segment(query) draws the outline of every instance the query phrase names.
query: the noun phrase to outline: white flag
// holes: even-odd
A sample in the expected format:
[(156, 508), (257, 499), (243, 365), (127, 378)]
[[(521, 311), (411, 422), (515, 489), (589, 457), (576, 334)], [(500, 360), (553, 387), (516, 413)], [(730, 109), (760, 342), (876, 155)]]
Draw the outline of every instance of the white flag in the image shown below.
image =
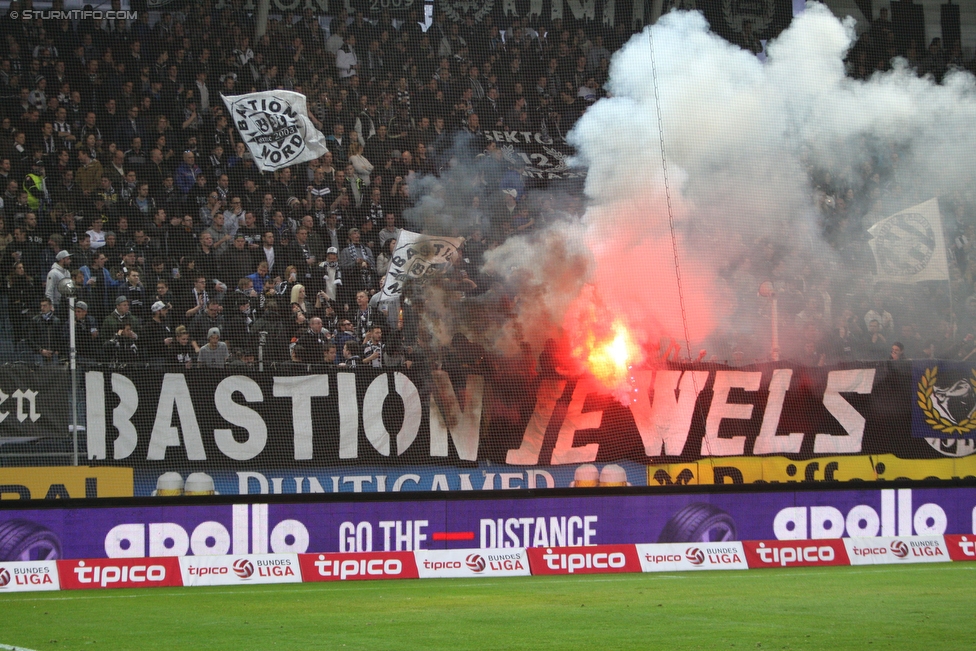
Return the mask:
[(275, 90), (228, 97), (221, 95), (231, 115), (231, 119), (252, 155), (258, 168), (263, 171), (273, 171), (320, 157), (328, 151), (323, 134), (316, 129), (307, 116), (306, 97), (298, 93)]
[(869, 243), (874, 253), (879, 279), (891, 282), (911, 283), (935, 280), (949, 280), (948, 265), (942, 222), (937, 199), (932, 199), (879, 221), (867, 231), (874, 237)]
[(396, 245), (383, 289), (381, 301), (394, 299), (401, 294), (404, 283), (408, 280), (421, 280), (434, 275), (442, 275), (450, 269), (458, 255), (458, 249), (464, 238), (456, 238), (424, 235), (401, 229)]

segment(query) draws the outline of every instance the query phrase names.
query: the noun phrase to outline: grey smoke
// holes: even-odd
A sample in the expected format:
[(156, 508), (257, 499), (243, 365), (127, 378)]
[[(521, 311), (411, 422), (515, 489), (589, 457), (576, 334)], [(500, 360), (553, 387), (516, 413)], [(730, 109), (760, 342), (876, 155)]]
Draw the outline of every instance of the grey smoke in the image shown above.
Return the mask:
[[(813, 276), (870, 292), (872, 278), (855, 277), (821, 237), (816, 193), (808, 170), (826, 170), (843, 185), (858, 181), (869, 156), (899, 157), (898, 174), (870, 218), (880, 218), (931, 197), (969, 190), (976, 153), (976, 81), (967, 73), (949, 73), (941, 86), (918, 77), (901, 65), (864, 83), (845, 77), (843, 59), (854, 38), (854, 21), (841, 22), (823, 5), (813, 3), (769, 46), (766, 64), (708, 31), (706, 20), (695, 12), (673, 12), (630, 40), (612, 59), (609, 94), (586, 112), (569, 137), (578, 150), (577, 164), (586, 167), (587, 212), (581, 221), (558, 221), (534, 236), (512, 238), (489, 254), (487, 268), (511, 289), (532, 296), (516, 305), (517, 332), (530, 333), (534, 346), (561, 330), (563, 315), (585, 282), (596, 282), (609, 313), (624, 316), (643, 342), (652, 346), (664, 335), (685, 341), (675, 277), (675, 259), (680, 269), (693, 357), (704, 344), (725, 360), (729, 353), (721, 347), (751, 337), (755, 343), (767, 336), (768, 314), (755, 292), (764, 276), (742, 260), (758, 260), (757, 240), (762, 237), (790, 253), (784, 264), (795, 274), (809, 266)], [(673, 250), (665, 190), (655, 84), (658, 91), (677, 248)]]
[[(863, 180), (866, 162), (893, 166), (893, 181), (874, 202), (863, 226), (928, 198), (969, 190), (976, 148), (976, 81), (967, 73), (949, 73), (941, 86), (916, 76), (902, 64), (865, 82), (845, 77), (843, 59), (854, 38), (854, 21), (841, 22), (824, 6), (813, 2), (769, 47), (766, 63), (708, 31), (707, 21), (696, 12), (672, 12), (633, 38), (613, 57), (607, 97), (585, 112), (568, 138), (578, 151), (575, 163), (586, 169), (586, 213), (580, 218), (569, 213), (527, 236), (512, 237), (486, 255), (486, 270), (499, 285), (483, 302), (499, 301), (499, 292), (516, 300), (462, 312), (506, 317), (487, 323), (461, 316), (448, 318), (448, 302), (443, 302), (438, 320), (452, 323), (437, 339), (446, 339), (451, 329), (505, 354), (517, 353), (526, 342), (538, 351), (548, 337), (563, 336), (564, 317), (587, 283), (594, 283), (606, 313), (623, 319), (650, 353), (669, 337), (679, 341), (685, 355), (705, 346), (721, 360), (729, 359), (732, 345), (747, 346), (749, 359), (768, 354), (769, 307), (755, 292), (771, 271), (761, 263), (765, 250), (787, 251), (776, 273), (798, 275), (846, 293), (871, 294), (870, 260), (844, 260), (823, 238), (817, 204), (825, 198), (812, 186), (810, 170), (828, 170), (841, 186)], [(452, 165), (438, 179), (426, 178), (410, 184), (418, 206), (407, 215), (414, 227), (441, 234), (465, 234), (485, 207), (473, 203), (483, 180), (483, 165)], [(686, 320), (677, 295), (676, 266), (680, 268)], [(668, 167), (669, 213), (662, 162), (662, 138)], [(835, 317), (843, 297), (834, 295)], [(894, 151), (898, 160), (876, 158)], [(661, 104), (659, 123), (655, 87)]]

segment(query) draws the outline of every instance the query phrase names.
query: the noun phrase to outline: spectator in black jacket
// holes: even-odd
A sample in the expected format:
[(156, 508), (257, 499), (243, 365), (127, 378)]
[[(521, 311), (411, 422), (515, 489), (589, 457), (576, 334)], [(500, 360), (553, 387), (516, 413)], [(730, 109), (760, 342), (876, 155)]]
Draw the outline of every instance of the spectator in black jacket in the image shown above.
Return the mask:
[(31, 347), (35, 354), (35, 363), (40, 364), (51, 364), (60, 362), (59, 355), (63, 354), (65, 348), (60, 319), (54, 313), (54, 308), (50, 299), (45, 297), (40, 300), (40, 313), (32, 318), (29, 336), (29, 340)]
[(174, 329), (168, 318), (170, 306), (162, 301), (157, 301), (151, 306), (152, 318), (147, 321), (143, 329), (142, 344), (145, 351), (147, 360), (151, 364), (163, 364), (168, 357), (168, 353), (174, 342)]
[[(87, 303), (83, 301), (75, 301), (75, 319), (76, 323), (75, 330), (75, 344), (78, 363), (95, 363), (100, 357), (99, 327), (95, 317), (90, 314)], [(69, 330), (69, 324), (64, 324), (63, 337), (67, 342), (70, 335)]]

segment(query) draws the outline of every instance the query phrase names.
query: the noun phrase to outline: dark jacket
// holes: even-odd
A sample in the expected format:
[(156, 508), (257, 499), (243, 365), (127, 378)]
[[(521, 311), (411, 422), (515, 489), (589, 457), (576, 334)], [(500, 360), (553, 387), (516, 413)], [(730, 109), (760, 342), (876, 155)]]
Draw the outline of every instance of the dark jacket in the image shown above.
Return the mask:
[(29, 335), (29, 340), (32, 350), (38, 353), (42, 350), (48, 350), (60, 353), (64, 352), (66, 348), (61, 326), (61, 321), (58, 317), (51, 314), (46, 318), (42, 313), (32, 317)]

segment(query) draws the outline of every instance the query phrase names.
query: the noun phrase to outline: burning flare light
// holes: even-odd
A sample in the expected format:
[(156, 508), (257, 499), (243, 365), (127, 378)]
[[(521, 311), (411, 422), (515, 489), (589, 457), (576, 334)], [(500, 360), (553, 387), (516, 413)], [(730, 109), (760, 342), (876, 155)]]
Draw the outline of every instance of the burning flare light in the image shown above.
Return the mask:
[(627, 320), (621, 316), (612, 317), (593, 285), (586, 285), (566, 314), (564, 326), (567, 335), (569, 359), (567, 366), (576, 368), (577, 373), (589, 373), (611, 390), (626, 389), (630, 368), (643, 362), (643, 353), (640, 346), (627, 326)]
[(599, 380), (609, 387), (615, 387), (625, 380), (631, 366), (641, 360), (641, 350), (622, 321), (616, 319), (611, 326), (611, 337), (600, 340), (591, 332), (587, 337), (586, 364), (589, 371)]

